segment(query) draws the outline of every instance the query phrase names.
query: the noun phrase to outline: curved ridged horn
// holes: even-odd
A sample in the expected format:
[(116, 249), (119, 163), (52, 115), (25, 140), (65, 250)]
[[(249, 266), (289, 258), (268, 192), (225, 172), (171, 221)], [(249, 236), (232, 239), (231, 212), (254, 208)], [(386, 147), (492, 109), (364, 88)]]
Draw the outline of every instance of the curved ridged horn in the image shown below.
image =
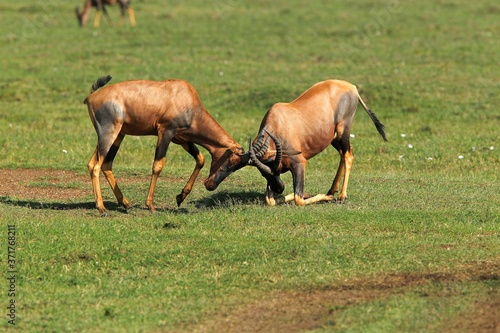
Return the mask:
[[(276, 169), (278, 168), (281, 162), (282, 158), (282, 147), (280, 143), (275, 136), (268, 132), (265, 126), (259, 134), (259, 138), (255, 144), (250, 146), (249, 151), (252, 163), (260, 170), (264, 173), (272, 175), (275, 173), (271, 168), (260, 161), (269, 147), (270, 139), (272, 139), (276, 146), (276, 155), (275, 159), (273, 163)], [(263, 141), (264, 136), (263, 133), (266, 132), (269, 136), (267, 140)]]
[(270, 140), (271, 140), (269, 136), (266, 141), (261, 143), (259, 146), (255, 147), (256, 149), (255, 148), (256, 153), (255, 154), (257, 158), (258, 159), (260, 160), (265, 154), (267, 151), (269, 147)]
[(276, 169), (278, 168), (281, 162), (282, 158), (282, 148), (281, 144), (277, 139), (276, 137), (266, 130), (265, 131), (274, 142), (276, 147), (276, 155), (274, 163)]
[(267, 166), (260, 161), (260, 159), (265, 153), (267, 149), (262, 149), (267, 145), (264, 141), (264, 132), (267, 126), (265, 126), (259, 133), (257, 141), (253, 144), (251, 144), (249, 148), (250, 160), (251, 164), (255, 165), (259, 170), (266, 174), (272, 174), (272, 170)]
[[(260, 160), (267, 150), (268, 149), (269, 141), (269, 137), (267, 141), (264, 141), (264, 129), (263, 128), (257, 137), (256, 142), (252, 144), (252, 141), (250, 137), (249, 140), (249, 148), (248, 152), (245, 153), (249, 155), (250, 155), (250, 151), (253, 150), (256, 158)], [(251, 159), (247, 162), (250, 164), (254, 164), (252, 159)]]
[(267, 174), (272, 175), (273, 173), (270, 167), (269, 167), (264, 164), (257, 158), (254, 150), (253, 147), (250, 147), (249, 151), (252, 163), (254, 165), (262, 172)]
[[(254, 151), (256, 152), (256, 156), (260, 159), (267, 150), (266, 143), (264, 140), (264, 130), (262, 130), (259, 134), (256, 142), (252, 144), (250, 142), (250, 146), (253, 147)], [(260, 154), (260, 158), (259, 156)]]

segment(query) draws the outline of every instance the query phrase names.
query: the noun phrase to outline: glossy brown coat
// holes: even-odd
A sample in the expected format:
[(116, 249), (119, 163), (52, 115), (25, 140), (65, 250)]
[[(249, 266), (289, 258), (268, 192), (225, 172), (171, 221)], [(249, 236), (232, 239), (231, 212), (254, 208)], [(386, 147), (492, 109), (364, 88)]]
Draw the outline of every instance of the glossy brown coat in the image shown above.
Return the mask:
[[(337, 199), (338, 203), (343, 203), (347, 196), (347, 188), (349, 176), (353, 161), (353, 150), (350, 144), (350, 130), (358, 102), (363, 106), (373, 121), (382, 137), (386, 140), (383, 126), (362, 100), (355, 86), (346, 81), (334, 80), (327, 80), (314, 85), (293, 101), (289, 103), (277, 103), (269, 110), (262, 121), (259, 132), (263, 133), (264, 128), (280, 142), (284, 153), (279, 166), (274, 166), (273, 173), (261, 172), (268, 181), (268, 186), (266, 194), (266, 203), (271, 206), (276, 204), (274, 197), (275, 188), (279, 188), (279, 174), (291, 170), (293, 178), (294, 193), (286, 196), (285, 201), (294, 200), (297, 205), (305, 205), (320, 201), (334, 201), (334, 194), (339, 191), (341, 179), (343, 177), (342, 188)], [(332, 186), (326, 194), (321, 194), (305, 199), (303, 190), (304, 186), (304, 179), (307, 161), (330, 145), (338, 150), (341, 158)], [(265, 164), (271, 164), (274, 159), (276, 148), (274, 141), (270, 140), (269, 148), (260, 160)]]
[(88, 108), (89, 115), (98, 136), (98, 144), (88, 166), (92, 181), (96, 205), (102, 216), (106, 214), (102, 198), (98, 174), (102, 170), (119, 203), (128, 209), (131, 205), (124, 197), (117, 184), (112, 171), (112, 163), (125, 135), (157, 135), (158, 139), (152, 171), (151, 182), (146, 204), (154, 212), (153, 198), (158, 177), (165, 163), (165, 156), (170, 142), (179, 144), (195, 158), (196, 166), (187, 184), (176, 199), (179, 206), (190, 192), (195, 180), (204, 164), (204, 157), (195, 145), (197, 144), (207, 149), (212, 157), (210, 174), (213, 175), (218, 169), (226, 167), (228, 163), (232, 163), (236, 153), (241, 154), (243, 150), (206, 110), (202, 104), (195, 89), (189, 83), (180, 80), (154, 81), (139, 80), (122, 82), (103, 87), (112, 77), (102, 77), (92, 87), (91, 93), (84, 101)]

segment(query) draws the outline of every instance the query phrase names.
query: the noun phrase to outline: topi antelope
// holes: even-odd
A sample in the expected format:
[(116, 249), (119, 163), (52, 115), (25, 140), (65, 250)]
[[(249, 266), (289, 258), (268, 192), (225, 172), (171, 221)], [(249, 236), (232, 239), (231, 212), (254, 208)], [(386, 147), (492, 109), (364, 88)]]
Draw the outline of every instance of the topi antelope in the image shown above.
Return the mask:
[[(295, 204), (301, 206), (322, 201), (333, 201), (335, 193), (339, 191), (342, 175), (343, 179), (342, 188), (335, 202), (344, 203), (347, 196), (347, 187), (353, 159), (353, 150), (350, 144), (350, 130), (358, 103), (364, 108), (372, 120), (383, 139), (387, 141), (384, 131), (384, 127), (374, 114), (367, 106), (361, 98), (356, 87), (346, 81), (334, 80), (327, 80), (314, 85), (291, 103), (278, 103), (272, 106), (262, 120), (258, 137), (254, 140), (249, 149), (232, 168), (221, 172), (214, 177), (221, 181), (232, 172), (247, 164), (255, 165), (267, 181), (266, 204), (273, 206), (277, 203), (274, 198), (274, 193), (281, 194), (284, 190), (284, 185), (279, 174), (291, 171), (293, 179), (294, 193), (285, 196), (285, 202), (294, 200)], [(330, 144), (340, 153), (340, 163), (331, 188), (326, 194), (321, 194), (308, 198), (304, 198), (304, 180), (307, 161), (322, 151)]]
[(112, 21), (107, 11), (105, 6), (110, 5), (119, 4), (121, 11), (121, 18), (119, 24), (120, 26), (122, 22), (126, 11), (129, 16), (130, 25), (135, 26), (136, 24), (135, 17), (133, 9), (130, 6), (130, 0), (86, 0), (83, 8), (81, 12), (79, 10), (77, 6), (76, 11), (76, 15), (80, 26), (85, 26), (87, 22), (90, 13), (91, 7), (96, 7), (96, 12), (94, 20), (94, 28), (99, 26), (101, 14), (100, 15), (101, 9), (106, 17), (110, 25), (112, 25)]
[(158, 139), (153, 166), (150, 186), (146, 204), (151, 211), (155, 211), (153, 200), (157, 179), (165, 163), (165, 158), (170, 142), (181, 145), (196, 161), (196, 166), (183, 190), (176, 198), (178, 206), (182, 203), (191, 190), (196, 179), (204, 164), (204, 157), (195, 144), (205, 147), (212, 156), (210, 175), (204, 186), (214, 182), (216, 171), (223, 174), (234, 164), (241, 161), (240, 155), (248, 156), (243, 149), (216, 121), (203, 106), (195, 89), (187, 82), (179, 80), (169, 80), (160, 82), (141, 80), (121, 82), (104, 87), (111, 79), (110, 75), (100, 78), (93, 84), (89, 96), (83, 101), (87, 105), (90, 118), (98, 135), (98, 144), (88, 164), (97, 208), (102, 216), (106, 215), (101, 192), (99, 175), (102, 170), (119, 203), (126, 208), (130, 207), (128, 200), (124, 197), (117, 184), (112, 171), (113, 161), (125, 135), (157, 135)]

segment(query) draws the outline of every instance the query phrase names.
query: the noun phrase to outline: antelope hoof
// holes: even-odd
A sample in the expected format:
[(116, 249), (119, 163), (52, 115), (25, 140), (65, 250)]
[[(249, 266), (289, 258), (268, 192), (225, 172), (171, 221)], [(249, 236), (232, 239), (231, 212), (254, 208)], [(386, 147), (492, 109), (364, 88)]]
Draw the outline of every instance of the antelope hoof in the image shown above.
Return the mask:
[(335, 199), (333, 195), (326, 195), (324, 199), (325, 201), (334, 202), (335, 202)]
[(274, 198), (272, 198), (266, 197), (265, 201), (267, 206), (276, 206), (276, 202)]
[(123, 207), (127, 210), (131, 208), (131, 204), (125, 199), (123, 199), (122, 203), (121, 203)]
[(185, 198), (185, 197), (182, 193), (176, 196), (176, 198), (177, 206), (180, 207), (180, 206), (184, 200)]
[(336, 199), (335, 203), (340, 204), (344, 204), (346, 199), (346, 197), (340, 197)]
[(146, 205), (149, 209), (151, 213), (156, 213), (156, 210), (153, 204), (151, 203), (146, 203)]
[(100, 217), (108, 217), (108, 214), (106, 210), (102, 211), (100, 211)]

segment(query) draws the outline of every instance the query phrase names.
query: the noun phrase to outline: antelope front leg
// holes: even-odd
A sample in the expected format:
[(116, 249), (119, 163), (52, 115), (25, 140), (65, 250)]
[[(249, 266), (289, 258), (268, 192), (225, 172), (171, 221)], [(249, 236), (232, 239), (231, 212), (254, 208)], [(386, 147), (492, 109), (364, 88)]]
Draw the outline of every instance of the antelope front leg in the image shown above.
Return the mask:
[(319, 202), (325, 201), (327, 202), (334, 201), (334, 197), (333, 195), (323, 194), (319, 194), (311, 198), (304, 200), (304, 204), (306, 205)]
[(191, 156), (193, 156), (196, 162), (195, 167), (187, 183), (180, 194), (176, 196), (177, 206), (178, 204), (178, 208), (184, 200), (191, 191), (195, 181), (200, 172), (204, 165), (205, 160), (203, 155), (194, 144), (190, 143), (186, 144), (181, 145), (185, 150), (189, 152)]
[[(318, 202), (325, 201), (331, 201), (335, 200), (333, 195), (323, 194), (319, 194), (313, 197), (308, 197), (304, 200), (305, 196), (303, 197), (302, 198), (302, 202), (306, 205)], [(286, 196), (285, 197), (285, 202), (291, 202), (289, 201), (295, 200), (295, 195), (296, 194), (292, 193)], [(301, 200), (299, 197), (298, 200)]]
[(294, 186), (294, 193), (286, 196), (284, 202), (294, 200), (297, 206), (303, 206), (322, 201), (331, 201), (334, 199), (333, 195), (326, 194), (319, 194), (313, 197), (305, 199), (303, 190), (304, 188), (306, 161), (304, 161), (296, 166), (292, 171)]
[[(294, 192), (293, 197), (294, 201), (297, 206), (302, 206), (306, 205), (303, 192), (304, 187), (305, 175), (305, 170), (307, 161), (304, 158), (301, 162), (294, 165), (291, 171), (292, 172)], [(291, 200), (291, 195), (285, 196), (285, 202), (287, 197)]]
[(266, 199), (265, 197), (266, 205), (269, 206), (275, 206), (276, 204), (275, 198), (274, 197), (274, 193), (271, 189), (269, 185), (268, 184), (266, 191)]

